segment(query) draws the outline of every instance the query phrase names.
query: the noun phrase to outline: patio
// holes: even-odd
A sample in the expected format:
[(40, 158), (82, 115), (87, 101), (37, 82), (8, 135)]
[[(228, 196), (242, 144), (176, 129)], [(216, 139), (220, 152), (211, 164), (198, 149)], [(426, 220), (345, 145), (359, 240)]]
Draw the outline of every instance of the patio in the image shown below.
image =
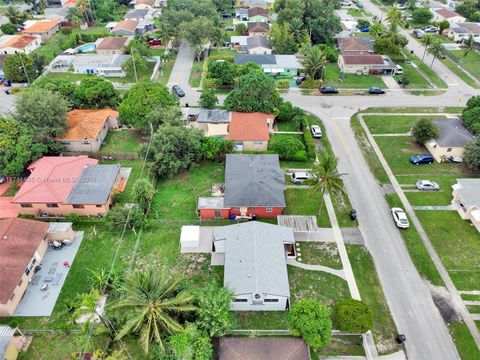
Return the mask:
[[(84, 236), (84, 232), (76, 232), (74, 240), (70, 246), (65, 246), (59, 250), (54, 250), (49, 247), (41, 263), (42, 267), (34, 276), (18, 306), (15, 311), (14, 316), (50, 316), (55, 305), (71, 266), (79, 249)], [(49, 286), (44, 290), (40, 290), (45, 283)], [(63, 266), (64, 262), (68, 262), (70, 266)]]

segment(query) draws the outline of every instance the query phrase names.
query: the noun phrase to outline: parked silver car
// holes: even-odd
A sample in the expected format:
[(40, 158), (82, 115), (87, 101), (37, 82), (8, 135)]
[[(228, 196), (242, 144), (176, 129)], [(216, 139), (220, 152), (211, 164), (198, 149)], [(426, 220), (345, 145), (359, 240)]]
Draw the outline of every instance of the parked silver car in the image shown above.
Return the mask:
[(429, 180), (420, 180), (416, 182), (416, 186), (418, 190), (423, 191), (439, 191), (440, 189), (439, 185), (435, 182), (433, 182)]
[(397, 227), (403, 229), (409, 228), (409, 222), (407, 217), (406, 214), (403, 209), (399, 208), (392, 208), (391, 211), (393, 219)]

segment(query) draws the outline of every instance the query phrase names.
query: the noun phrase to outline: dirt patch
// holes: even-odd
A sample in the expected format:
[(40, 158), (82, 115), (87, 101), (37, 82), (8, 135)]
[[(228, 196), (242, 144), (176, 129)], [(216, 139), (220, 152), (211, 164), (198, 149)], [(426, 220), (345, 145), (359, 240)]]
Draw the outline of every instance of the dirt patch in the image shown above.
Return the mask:
[(446, 288), (432, 285), (430, 285), (430, 289), (432, 296), (433, 300), (435, 304), (439, 310), (444, 321), (448, 323), (460, 321), (461, 320), (461, 316), (452, 299), (451, 296)]

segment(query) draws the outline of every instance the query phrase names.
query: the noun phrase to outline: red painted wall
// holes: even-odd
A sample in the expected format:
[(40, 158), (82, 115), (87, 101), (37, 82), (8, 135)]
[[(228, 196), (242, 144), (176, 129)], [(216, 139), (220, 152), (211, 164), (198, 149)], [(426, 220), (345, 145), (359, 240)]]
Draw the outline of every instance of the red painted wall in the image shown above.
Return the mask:
[[(281, 214), (283, 210), (283, 208), (279, 207), (274, 207), (271, 212), (267, 212), (265, 207), (257, 207), (255, 208), (247, 208), (247, 215), (255, 214), (257, 217), (264, 218), (274, 218)], [(230, 212), (231, 214), (240, 215), (240, 211), (231, 209)]]
[[(200, 209), (200, 218), (203, 219), (216, 219), (215, 214), (215, 209)], [(221, 218), (224, 219), (228, 219), (229, 215), (229, 209), (221, 209)]]

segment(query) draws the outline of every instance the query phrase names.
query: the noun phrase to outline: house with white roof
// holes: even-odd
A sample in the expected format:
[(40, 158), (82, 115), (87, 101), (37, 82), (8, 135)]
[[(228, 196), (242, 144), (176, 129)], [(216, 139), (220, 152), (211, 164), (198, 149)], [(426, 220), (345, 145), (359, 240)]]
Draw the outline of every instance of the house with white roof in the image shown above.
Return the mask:
[(89, 74), (96, 74), (100, 76), (111, 77), (125, 77), (126, 73), (122, 69), (122, 64), (130, 58), (130, 55), (114, 54), (116, 55), (82, 54), (77, 54), (73, 55), (59, 55), (49, 64), (49, 72), (68, 72), (72, 67), (74, 73)]
[(470, 179), (457, 179), (457, 183), (452, 186), (453, 192), (452, 206), (455, 208), (463, 220), (470, 220), (473, 226), (480, 232), (480, 179), (476, 178), (472, 178)]
[(472, 36), (475, 42), (480, 43), (480, 23), (470, 22), (463, 22), (461, 23), (452, 23), (448, 32), (448, 37), (454, 41), (460, 43)]
[(298, 60), (295, 55), (285, 55), (263, 54), (237, 54), (235, 57), (234, 62), (240, 65), (252, 62), (258, 65), (262, 68), (264, 72), (274, 75), (286, 75), (297, 76), (299, 72), (303, 67)]

